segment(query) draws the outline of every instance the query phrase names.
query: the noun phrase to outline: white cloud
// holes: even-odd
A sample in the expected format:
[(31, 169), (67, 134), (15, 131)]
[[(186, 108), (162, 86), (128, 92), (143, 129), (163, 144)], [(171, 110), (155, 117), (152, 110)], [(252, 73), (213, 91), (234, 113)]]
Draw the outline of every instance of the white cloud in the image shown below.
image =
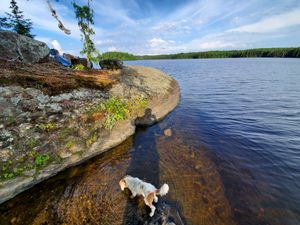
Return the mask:
[(300, 25), (300, 8), (295, 9), (295, 10), (278, 15), (267, 18), (265, 18), (260, 21), (256, 23), (251, 24), (242, 26), (232, 29), (228, 30), (228, 32), (239, 32), (260, 33), (264, 33), (277, 31), (277, 30), (285, 28), (296, 25)]
[(168, 42), (160, 38), (151, 38), (153, 39), (149, 40), (149, 43), (150, 47), (154, 48), (158, 47), (162, 47), (169, 44), (168, 43)]
[(154, 32), (158, 32), (160, 34), (171, 34), (186, 33), (190, 31), (191, 29), (189, 25), (188, 26), (188, 21), (185, 19), (181, 19), (183, 20), (171, 21), (161, 22), (154, 26), (153, 27)]
[(176, 49), (176, 42), (173, 40), (163, 40), (165, 39), (155, 37), (150, 40), (148, 40), (148, 47), (146, 51), (144, 51), (148, 53), (146, 54), (161, 54), (171, 52)]
[(107, 45), (115, 43), (115, 41), (111, 39), (104, 39), (102, 40), (101, 38), (100, 40), (96, 40), (95, 43), (95, 44), (100, 46), (103, 45)]
[(117, 48), (114, 46), (112, 46), (108, 48), (109, 53), (110, 52), (117, 51)]
[(231, 20), (231, 24), (235, 25), (239, 25), (241, 22), (241, 18), (237, 16), (236, 16)]
[(60, 44), (57, 40), (53, 40), (51, 43), (54, 49), (58, 50), (59, 54), (62, 55), (63, 53), (63, 51)]

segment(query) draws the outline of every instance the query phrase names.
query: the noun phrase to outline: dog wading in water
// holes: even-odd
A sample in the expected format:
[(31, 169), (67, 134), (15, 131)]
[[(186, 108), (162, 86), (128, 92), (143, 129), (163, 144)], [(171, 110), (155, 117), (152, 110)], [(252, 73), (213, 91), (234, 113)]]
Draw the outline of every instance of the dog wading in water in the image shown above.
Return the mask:
[(151, 208), (150, 216), (151, 218), (154, 214), (156, 208), (153, 204), (153, 202), (157, 203), (158, 201), (158, 195), (163, 196), (167, 194), (169, 190), (169, 188), (168, 184), (163, 184), (161, 188), (157, 189), (156, 187), (149, 183), (143, 181), (138, 178), (127, 175), (119, 181), (119, 184), (122, 191), (126, 188), (130, 190), (132, 194), (131, 198), (133, 198), (137, 195), (139, 195), (143, 196), (145, 204)]

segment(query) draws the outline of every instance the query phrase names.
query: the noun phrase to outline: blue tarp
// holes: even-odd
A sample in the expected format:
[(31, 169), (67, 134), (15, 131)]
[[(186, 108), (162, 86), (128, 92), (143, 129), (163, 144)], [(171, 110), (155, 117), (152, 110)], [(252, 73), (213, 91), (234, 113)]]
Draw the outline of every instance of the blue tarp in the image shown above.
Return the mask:
[(54, 49), (51, 49), (50, 52), (51, 55), (53, 55), (57, 62), (58, 62), (63, 65), (67, 67), (70, 67), (72, 65), (68, 60), (63, 57), (64, 56), (59, 55), (58, 51)]

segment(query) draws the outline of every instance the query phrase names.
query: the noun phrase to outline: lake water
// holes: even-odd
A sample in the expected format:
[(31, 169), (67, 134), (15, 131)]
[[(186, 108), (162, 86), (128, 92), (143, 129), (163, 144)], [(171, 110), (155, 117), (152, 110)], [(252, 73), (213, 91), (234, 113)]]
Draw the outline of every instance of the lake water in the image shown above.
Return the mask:
[[(131, 200), (119, 190), (118, 181), (125, 173), (137, 176), (158, 186), (166, 181), (170, 186), (170, 193), (160, 200), (171, 206), (170, 214), (176, 223), (195, 225), (200, 224), (282, 224), (291, 225), (300, 224), (300, 59), (250, 58), (248, 59), (214, 59), (134, 61), (125, 63), (132, 65), (143, 65), (157, 68), (171, 75), (178, 81), (181, 88), (181, 101), (179, 106), (161, 122), (150, 127), (138, 129), (134, 136), (118, 147), (80, 166), (70, 169), (5, 203), (0, 206), (1, 220), (8, 224), (13, 220), (16, 224), (40, 224), (45, 222), (75, 224), (87, 223), (92, 224), (140, 224), (147, 219), (138, 202)], [(172, 132), (172, 137), (164, 136), (164, 130), (170, 128)]]

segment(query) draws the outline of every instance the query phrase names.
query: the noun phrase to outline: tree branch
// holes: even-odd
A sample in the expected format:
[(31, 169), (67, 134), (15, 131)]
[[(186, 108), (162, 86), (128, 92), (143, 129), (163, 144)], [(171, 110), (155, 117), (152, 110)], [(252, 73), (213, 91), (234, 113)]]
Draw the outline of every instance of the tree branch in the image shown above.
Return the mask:
[(49, 0), (46, 0), (47, 3), (52, 15), (58, 22), (58, 28), (62, 30), (62, 32), (63, 30), (65, 34), (70, 35), (71, 33), (71, 31), (65, 27), (61, 21), (58, 17), (58, 15), (57, 15), (55, 10), (53, 8)]

